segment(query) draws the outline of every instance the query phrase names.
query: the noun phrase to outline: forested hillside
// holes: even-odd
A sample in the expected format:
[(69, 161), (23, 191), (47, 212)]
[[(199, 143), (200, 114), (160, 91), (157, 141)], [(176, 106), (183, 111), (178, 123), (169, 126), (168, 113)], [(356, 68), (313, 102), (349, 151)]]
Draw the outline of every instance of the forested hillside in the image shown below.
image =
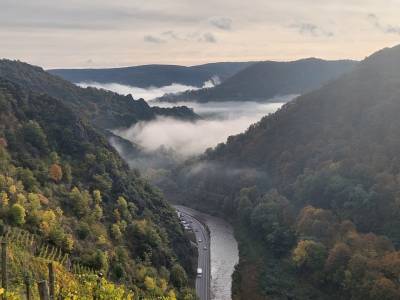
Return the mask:
[(48, 70), (52, 74), (57, 75), (71, 82), (77, 83), (82, 82), (116, 83), (145, 88), (152, 86), (159, 87), (170, 85), (175, 83), (198, 87), (202, 87), (205, 82), (216, 76), (223, 81), (250, 65), (254, 62), (222, 62), (220, 63), (212, 63), (188, 67), (175, 65), (147, 65), (121, 68), (99, 69), (60, 69)]
[(265, 117), (242, 134), (228, 138), (227, 142), (209, 151), (199, 160), (189, 162), (176, 172), (177, 181), (164, 182), (165, 190), (199, 208), (224, 215), (237, 225), (237, 234), (240, 241), (241, 262), (235, 275), (235, 297), (250, 297), (248, 272), (257, 273), (259, 293), (251, 299), (399, 299), (400, 252), (396, 250), (400, 245), (400, 181), (400, 46), (377, 52), (358, 65), (355, 70), (324, 86), (285, 105), (276, 113)]
[(123, 127), (128, 127), (134, 123), (144, 120), (149, 120), (159, 115), (163, 115), (172, 116), (183, 119), (193, 120), (199, 117), (192, 110), (186, 107), (181, 107), (172, 109), (166, 108), (152, 108), (143, 100), (134, 100), (131, 95), (124, 96), (108, 91), (91, 88), (81, 88), (57, 76), (52, 75), (46, 72), (41, 68), (17, 61), (12, 61), (4, 59), (0, 61), (0, 76), (27, 88), (39, 93), (44, 93), (58, 99), (75, 112), (90, 121), (97, 127), (103, 129), (113, 129)]
[[(193, 274), (191, 259), (194, 253), (176, 217), (174, 210), (163, 200), (162, 196), (137, 174), (129, 169), (116, 152), (93, 127), (60, 101), (45, 94), (38, 94), (9, 81), (0, 78), (0, 201), (1, 229), (8, 227), (19, 227), (37, 235), (46, 242), (59, 248), (65, 253), (69, 253), (72, 261), (104, 273), (109, 280), (122, 284), (140, 299), (163, 296), (173, 299), (194, 299), (188, 287), (188, 276)], [(21, 265), (10, 276), (22, 276), (28, 266)]]
[(216, 101), (265, 101), (277, 96), (296, 94), (302, 94), (317, 88), (330, 80), (338, 78), (341, 75), (349, 71), (356, 65), (356, 61), (326, 61), (319, 59), (310, 58), (291, 62), (277, 62), (271, 61), (259, 62), (249, 66), (215, 87), (185, 92), (177, 95), (165, 95), (158, 100), (171, 102), (180, 101), (197, 101), (201, 102)]

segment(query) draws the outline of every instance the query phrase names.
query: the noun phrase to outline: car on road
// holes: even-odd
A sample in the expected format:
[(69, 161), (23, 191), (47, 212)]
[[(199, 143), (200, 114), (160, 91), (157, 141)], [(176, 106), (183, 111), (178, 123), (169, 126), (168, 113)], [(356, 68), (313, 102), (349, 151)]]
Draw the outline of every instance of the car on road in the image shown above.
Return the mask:
[(198, 242), (201, 243), (202, 241), (202, 239), (198, 239)]
[(207, 247), (205, 246), (202, 248), (205, 250), (207, 250)]
[(202, 277), (202, 272), (203, 274), (202, 269), (202, 268), (197, 268), (197, 277)]

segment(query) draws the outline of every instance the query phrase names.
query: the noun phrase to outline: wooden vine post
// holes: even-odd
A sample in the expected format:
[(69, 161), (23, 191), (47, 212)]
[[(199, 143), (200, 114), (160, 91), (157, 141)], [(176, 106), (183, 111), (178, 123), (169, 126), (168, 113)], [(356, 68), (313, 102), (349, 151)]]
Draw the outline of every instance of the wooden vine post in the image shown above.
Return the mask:
[[(7, 242), (6, 240), (2, 240), (1, 243), (1, 279), (2, 287), (4, 290), (4, 294), (5, 294), (8, 288), (8, 280), (7, 273), (8, 275), (7, 264)], [(6, 297), (7, 296), (3, 295), (3, 299), (6, 299)]]
[(48, 265), (49, 281), (49, 285), (50, 298), (51, 300), (55, 300), (55, 277), (54, 266), (52, 262), (51, 261)]
[(41, 280), (43, 281), (38, 282), (38, 288), (39, 292), (40, 300), (50, 300), (49, 294), (49, 290), (47, 281), (45, 280)]
[(26, 298), (27, 300), (31, 300), (32, 299), (31, 295), (32, 297), (31, 286), (31, 279), (29, 275), (27, 274), (25, 274), (24, 283), (25, 281), (26, 294)]

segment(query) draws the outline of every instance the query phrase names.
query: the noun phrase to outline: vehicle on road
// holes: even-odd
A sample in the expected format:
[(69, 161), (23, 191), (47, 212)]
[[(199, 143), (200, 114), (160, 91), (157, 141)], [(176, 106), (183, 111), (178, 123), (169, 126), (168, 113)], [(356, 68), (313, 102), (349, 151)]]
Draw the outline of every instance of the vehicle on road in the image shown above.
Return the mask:
[(198, 242), (201, 243), (202, 241), (202, 239), (198, 239)]
[(205, 246), (202, 248), (205, 250), (207, 250), (207, 247)]
[(202, 272), (203, 274), (202, 269), (202, 268), (197, 268), (197, 277), (202, 277)]

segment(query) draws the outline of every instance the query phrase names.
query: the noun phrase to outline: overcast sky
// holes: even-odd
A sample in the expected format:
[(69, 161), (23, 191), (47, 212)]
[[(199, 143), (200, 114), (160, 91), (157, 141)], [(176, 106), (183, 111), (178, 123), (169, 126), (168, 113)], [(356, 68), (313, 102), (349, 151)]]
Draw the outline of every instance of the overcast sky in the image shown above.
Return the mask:
[(360, 59), (381, 48), (397, 44), (400, 40), (400, 0), (207, 0), (66, 0), (0, 0), (0, 57), (21, 60), (48, 68), (57, 67), (82, 67), (121, 66), (154, 63), (163, 63), (188, 65), (219, 61), (275, 60), (290, 60), (311, 56), (329, 59), (344, 58)]

